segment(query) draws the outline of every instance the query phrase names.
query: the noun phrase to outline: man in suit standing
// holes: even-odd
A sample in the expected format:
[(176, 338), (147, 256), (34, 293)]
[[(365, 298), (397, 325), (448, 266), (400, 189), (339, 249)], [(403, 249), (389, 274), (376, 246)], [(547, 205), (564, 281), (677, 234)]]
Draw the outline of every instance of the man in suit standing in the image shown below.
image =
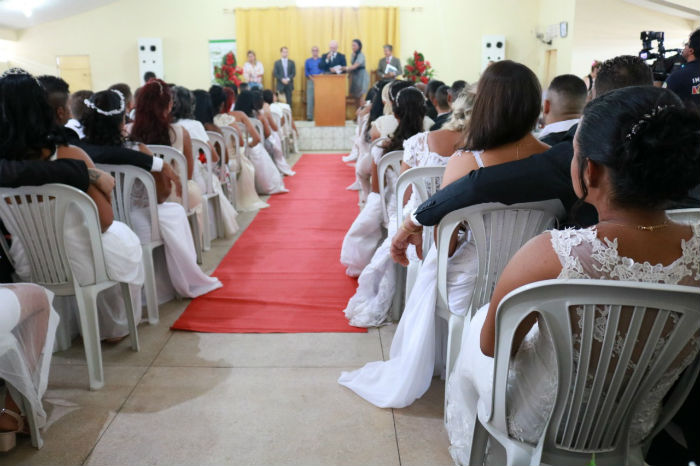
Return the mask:
[(400, 61), (398, 58), (392, 56), (393, 51), (393, 47), (390, 43), (383, 46), (385, 58), (380, 59), (377, 68), (378, 80), (393, 80), (398, 76), (402, 74), (402, 69)]
[(319, 64), (320, 69), (328, 73), (335, 73), (339, 74), (343, 72), (343, 68), (347, 66), (345, 55), (338, 52), (338, 43), (336, 40), (332, 40), (329, 44), (329, 51), (321, 57), (321, 61)]
[(292, 105), (292, 94), (294, 87), (294, 78), (296, 74), (295, 64), (293, 60), (288, 60), (288, 48), (284, 45), (280, 50), (281, 58), (274, 63), (273, 74), (277, 82), (277, 91), (285, 93), (287, 104)]

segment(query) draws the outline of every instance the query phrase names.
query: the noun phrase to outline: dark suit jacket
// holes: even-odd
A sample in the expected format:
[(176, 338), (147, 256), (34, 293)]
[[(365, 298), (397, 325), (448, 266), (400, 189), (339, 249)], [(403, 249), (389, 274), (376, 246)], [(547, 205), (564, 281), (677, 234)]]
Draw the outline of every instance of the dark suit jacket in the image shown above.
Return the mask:
[(42, 160), (17, 161), (0, 159), (0, 186), (12, 188), (23, 186), (37, 186), (50, 183), (57, 183), (66, 184), (86, 192), (89, 185), (89, 177), (86, 164), (81, 160), (62, 159), (51, 162)]
[(561, 131), (563, 132), (550, 133), (539, 140), (543, 142), (548, 145), (553, 146), (568, 139), (568, 131)]
[(384, 57), (379, 60), (377, 69), (378, 79), (382, 80), (384, 79), (393, 80), (398, 76), (402, 74), (402, 69), (400, 59), (392, 56), (390, 63), (393, 66), (398, 69), (396, 76), (392, 77), (385, 77), (384, 72), (386, 68), (386, 58)]
[(319, 67), (322, 71), (327, 72), (331, 72), (330, 69), (338, 65), (343, 66), (347, 66), (346, 58), (344, 54), (338, 52), (333, 60), (329, 62), (326, 61), (328, 53), (322, 55), (319, 63)]
[(416, 217), (421, 224), (429, 226), (437, 224), (447, 214), (458, 209), (477, 204), (491, 202), (500, 202), (508, 205), (523, 202), (533, 202), (551, 199), (560, 199), (569, 214), (567, 225), (589, 226), (597, 222), (597, 211), (589, 204), (581, 203), (579, 207), (572, 209), (579, 201), (573, 189), (570, 173), (570, 165), (573, 154), (572, 140), (577, 126), (569, 131), (569, 139), (540, 154), (534, 155), (526, 159), (476, 170), (439, 191), (417, 208)]
[(439, 129), (448, 121), (452, 114), (452, 112), (450, 112), (437, 116), (434, 120), (434, 124), (430, 127), (430, 131), (434, 131)]
[(95, 163), (122, 165), (132, 165), (151, 171), (153, 164), (153, 156), (137, 151), (117, 146), (102, 146), (90, 144), (81, 139), (76, 145), (85, 151)]
[[(90, 184), (87, 166), (82, 160), (62, 159), (54, 161), (34, 160), (23, 160), (19, 161), (0, 159), (0, 187), (16, 188), (23, 186), (37, 186), (52, 183), (58, 183), (72, 186), (86, 192)], [(5, 255), (0, 254), (0, 283), (12, 283), (12, 274), (14, 270)], [(0, 234), (7, 234), (4, 225), (0, 221)]]
[(430, 100), (426, 99), (426, 115), (434, 121), (436, 120), (437, 116), (437, 111)]
[[(280, 90), (284, 89), (286, 85), (282, 83), (282, 79), (285, 77), (284, 74), (283, 64), (281, 58), (280, 60), (275, 61), (273, 69), (273, 75), (277, 82), (277, 89)], [(292, 90), (294, 87), (294, 78), (296, 74), (295, 63), (293, 60), (288, 59), (287, 77), (291, 80), (286, 86), (290, 86)]]

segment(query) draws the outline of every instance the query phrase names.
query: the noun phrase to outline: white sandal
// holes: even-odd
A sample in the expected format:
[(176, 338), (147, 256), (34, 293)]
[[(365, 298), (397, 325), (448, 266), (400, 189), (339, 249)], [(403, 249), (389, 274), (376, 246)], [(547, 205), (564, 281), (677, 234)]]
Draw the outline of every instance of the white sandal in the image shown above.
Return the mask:
[(0, 432), (0, 452), (8, 452), (16, 446), (16, 434), (23, 431), (24, 427), (24, 421), (21, 415), (11, 410), (4, 408), (0, 409), (0, 416), (4, 415), (8, 415), (16, 420), (18, 425), (17, 429), (13, 431), (4, 431)]

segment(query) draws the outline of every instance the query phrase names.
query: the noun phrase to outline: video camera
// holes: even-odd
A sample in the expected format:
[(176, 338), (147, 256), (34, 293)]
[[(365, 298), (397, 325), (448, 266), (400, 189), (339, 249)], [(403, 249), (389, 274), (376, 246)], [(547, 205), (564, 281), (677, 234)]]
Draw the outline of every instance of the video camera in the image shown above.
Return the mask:
[[(682, 49), (665, 49), (664, 44), (664, 32), (646, 31), (642, 31), (639, 38), (642, 42), (642, 49), (639, 53), (639, 57), (646, 62), (650, 66), (655, 81), (665, 81), (668, 75), (685, 63), (685, 59), (681, 55)], [(653, 42), (657, 40), (657, 52), (653, 53)]]

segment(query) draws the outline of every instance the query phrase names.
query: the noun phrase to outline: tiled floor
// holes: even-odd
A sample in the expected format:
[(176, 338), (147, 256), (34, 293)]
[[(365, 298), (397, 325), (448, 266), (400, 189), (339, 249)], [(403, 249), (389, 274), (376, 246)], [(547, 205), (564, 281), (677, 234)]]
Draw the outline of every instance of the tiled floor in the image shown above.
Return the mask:
[(349, 151), (352, 147), (352, 142), (355, 135), (356, 125), (354, 121), (347, 121), (345, 127), (317, 127), (312, 121), (295, 121), (299, 136), (298, 142), (300, 150), (305, 151), (318, 151), (322, 150), (341, 151)]
[[(128, 339), (116, 345), (103, 344), (106, 382), (102, 390), (89, 392), (83, 349), (79, 340), (67, 351), (55, 354), (47, 393), (44, 400), (50, 419), (43, 433), (45, 446), (37, 452), (24, 437), (14, 451), (0, 457), (0, 464), (75, 465), (202, 465), (206, 464), (403, 465), (451, 465), (442, 419), (443, 384), (435, 378), (429, 392), (409, 408), (398, 410), (376, 408), (335, 382), (341, 372), (387, 356), (394, 327), (369, 330), (368, 334), (202, 334), (170, 331), (169, 327), (182, 312), (188, 300), (161, 305), (159, 325), (140, 325), (141, 352), (131, 352)], [(236, 239), (215, 241), (205, 256), (204, 270), (212, 271)], [(247, 227), (254, 215), (239, 215), (239, 223)]]

